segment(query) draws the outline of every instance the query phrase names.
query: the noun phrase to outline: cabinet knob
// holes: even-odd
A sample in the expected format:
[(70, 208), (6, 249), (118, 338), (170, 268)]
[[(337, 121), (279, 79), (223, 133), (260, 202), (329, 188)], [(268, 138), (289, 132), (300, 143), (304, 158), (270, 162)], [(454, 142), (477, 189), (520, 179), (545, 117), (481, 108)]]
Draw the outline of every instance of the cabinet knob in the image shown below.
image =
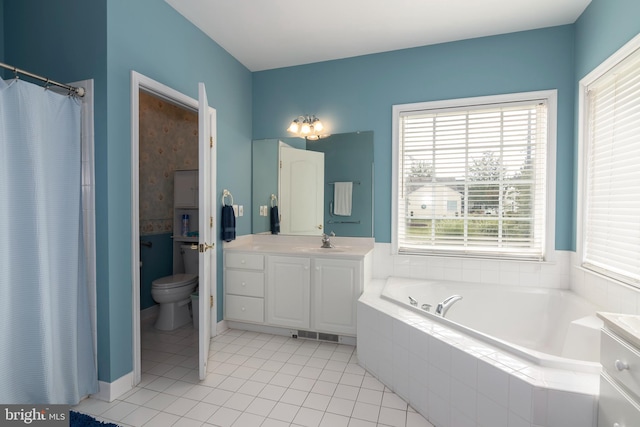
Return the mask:
[(246, 262), (243, 258), (241, 261), (241, 264), (245, 264)]
[(245, 284), (247, 283), (243, 282), (242, 281), (241, 286), (245, 287), (247, 285)]
[(613, 427), (624, 427), (624, 426), (616, 422), (616, 423), (613, 424)]
[(616, 369), (619, 371), (628, 370), (629, 368), (629, 367), (628, 363), (622, 361), (618, 359), (619, 360), (616, 360), (614, 364)]
[(246, 311), (246, 309), (247, 308), (243, 307), (242, 306), (241, 311), (245, 312), (243, 311)]

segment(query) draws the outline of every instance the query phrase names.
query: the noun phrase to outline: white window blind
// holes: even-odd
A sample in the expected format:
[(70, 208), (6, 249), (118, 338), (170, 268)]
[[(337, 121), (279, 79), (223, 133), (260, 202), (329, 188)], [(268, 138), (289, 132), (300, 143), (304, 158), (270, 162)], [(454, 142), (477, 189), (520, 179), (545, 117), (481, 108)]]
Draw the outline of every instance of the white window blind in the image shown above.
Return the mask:
[(429, 253), (541, 260), (544, 256), (545, 244), (545, 227), (547, 124), (547, 99), (533, 99), (525, 101), (448, 108), (401, 111), (398, 118), (398, 161), (397, 240), (399, 253)]
[(640, 282), (640, 50), (637, 50), (587, 86), (587, 141), (585, 209), (583, 223), (583, 266), (637, 286)]

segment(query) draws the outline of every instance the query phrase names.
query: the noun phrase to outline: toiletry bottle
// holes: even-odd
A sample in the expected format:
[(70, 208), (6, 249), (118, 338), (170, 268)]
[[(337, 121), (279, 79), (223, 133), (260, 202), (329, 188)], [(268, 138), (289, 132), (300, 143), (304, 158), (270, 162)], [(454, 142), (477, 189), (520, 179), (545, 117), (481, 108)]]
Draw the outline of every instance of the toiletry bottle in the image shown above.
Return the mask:
[(182, 234), (183, 236), (187, 236), (189, 232), (189, 215), (187, 214), (183, 214), (182, 217)]

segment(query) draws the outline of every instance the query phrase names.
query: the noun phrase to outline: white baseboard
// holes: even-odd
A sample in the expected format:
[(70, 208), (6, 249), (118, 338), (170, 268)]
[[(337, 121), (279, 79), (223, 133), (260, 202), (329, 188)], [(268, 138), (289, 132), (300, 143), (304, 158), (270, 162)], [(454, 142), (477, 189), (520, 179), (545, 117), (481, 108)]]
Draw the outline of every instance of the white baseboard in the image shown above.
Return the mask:
[(111, 402), (124, 394), (133, 388), (133, 371), (124, 375), (111, 383), (99, 381), (99, 392), (90, 396), (97, 399)]
[(229, 329), (229, 327), (226, 320), (222, 320), (216, 324), (216, 335), (222, 333), (228, 329)]

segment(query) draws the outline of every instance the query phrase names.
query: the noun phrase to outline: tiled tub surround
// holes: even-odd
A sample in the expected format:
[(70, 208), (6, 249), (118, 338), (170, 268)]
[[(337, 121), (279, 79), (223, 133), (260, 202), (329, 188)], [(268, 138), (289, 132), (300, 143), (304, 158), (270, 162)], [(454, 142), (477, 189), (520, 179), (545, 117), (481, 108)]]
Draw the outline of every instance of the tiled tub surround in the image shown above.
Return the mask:
[(598, 373), (541, 366), (484, 342), (381, 298), (385, 280), (372, 280), (358, 302), (357, 336), (358, 356), (361, 365), (411, 405), (437, 427), (595, 427), (597, 417)]
[(376, 243), (373, 252), (373, 278), (384, 279), (391, 276), (398, 277), (475, 282), (513, 286), (530, 286), (559, 289), (569, 289), (593, 304), (601, 311), (640, 315), (640, 289), (629, 286), (580, 267), (580, 254), (570, 251), (556, 251), (552, 262), (535, 262), (504, 260), (486, 260), (430, 256), (392, 255), (391, 243)]

